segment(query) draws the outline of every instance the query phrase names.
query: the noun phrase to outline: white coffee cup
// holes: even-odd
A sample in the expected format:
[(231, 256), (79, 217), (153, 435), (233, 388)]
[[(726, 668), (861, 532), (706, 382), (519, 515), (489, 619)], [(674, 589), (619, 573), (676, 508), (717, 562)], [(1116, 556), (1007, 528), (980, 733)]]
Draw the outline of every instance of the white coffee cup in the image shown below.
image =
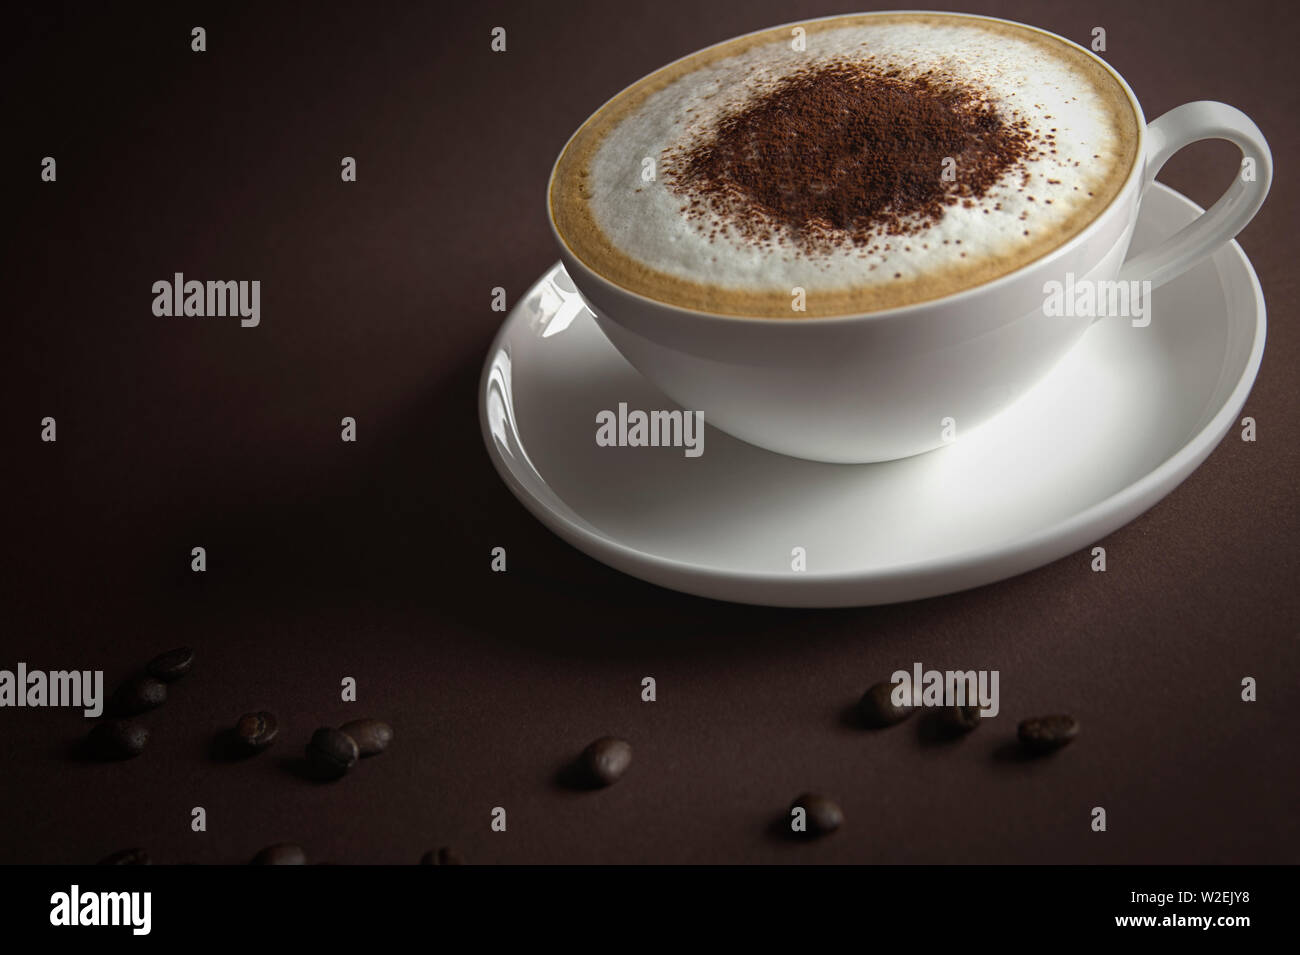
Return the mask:
[[(861, 315), (821, 318), (743, 318), (682, 309), (624, 289), (591, 270), (572, 253), (551, 221), (565, 267), (605, 335), (634, 367), (685, 409), (702, 411), (706, 422), (753, 445), (795, 457), (838, 463), (880, 462), (927, 452), (989, 420), (1046, 376), (1096, 319), (1044, 314), (1048, 282), (1148, 282), (1153, 289), (1173, 279), (1235, 237), (1261, 207), (1272, 181), (1271, 154), (1262, 133), (1243, 112), (1212, 100), (1187, 103), (1146, 124), (1141, 107), (1124, 79), (1088, 51), (1059, 37), (1104, 65), (1126, 92), (1139, 124), (1138, 160), (1115, 199), (1081, 232), (1047, 255), (1001, 278), (936, 300)], [(1250, 164), (1252, 176), (1240, 175), (1216, 203), (1186, 228), (1132, 259), (1125, 260), (1143, 196), (1166, 161), (1182, 147), (1204, 139), (1225, 139), (1237, 145)]]

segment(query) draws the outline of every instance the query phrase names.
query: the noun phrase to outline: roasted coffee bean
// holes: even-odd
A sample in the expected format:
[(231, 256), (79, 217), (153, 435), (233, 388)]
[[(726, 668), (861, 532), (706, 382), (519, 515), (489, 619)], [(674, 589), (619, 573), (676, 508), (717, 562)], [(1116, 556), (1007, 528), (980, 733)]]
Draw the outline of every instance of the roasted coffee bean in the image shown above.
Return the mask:
[(129, 679), (118, 688), (113, 697), (111, 708), (116, 716), (131, 716), (151, 710), (163, 704), (167, 698), (167, 685), (158, 679), (147, 675), (139, 675)]
[(157, 656), (146, 665), (146, 670), (149, 675), (164, 682), (169, 683), (176, 681), (189, 672), (194, 658), (193, 649), (186, 647), (180, 647), (166, 652)]
[(835, 831), (842, 825), (844, 818), (842, 810), (838, 804), (824, 795), (813, 793), (804, 793), (791, 804), (791, 826), (794, 821), (793, 809), (802, 808), (805, 814), (806, 830), (802, 833), (795, 833), (813, 836), (825, 835)]
[(970, 732), (979, 726), (982, 718), (980, 706), (969, 706), (955, 705), (939, 709), (938, 719), (943, 728), (951, 734), (962, 734)]
[(151, 865), (152, 861), (147, 852), (139, 847), (116, 852), (101, 860), (97, 865)]
[(861, 719), (868, 726), (879, 728), (891, 726), (900, 722), (913, 714), (915, 706), (896, 706), (891, 698), (896, 686), (891, 682), (883, 682), (875, 685), (866, 691), (859, 702), (858, 711)]
[(265, 847), (251, 860), (250, 865), (306, 865), (305, 851), (297, 844), (281, 843)]
[(102, 759), (120, 760), (135, 757), (142, 753), (149, 739), (149, 730), (138, 722), (127, 719), (108, 719), (97, 724), (90, 732), (89, 739), (94, 754)]
[(385, 751), (393, 737), (393, 730), (387, 723), (374, 719), (358, 719), (345, 724), (339, 728), (356, 742), (360, 757), (366, 757), (376, 755)]
[(443, 847), (435, 851), (431, 850), (425, 853), (421, 860), (422, 865), (465, 865), (463, 855), (457, 850), (450, 847)]
[(329, 727), (322, 727), (315, 732), (306, 748), (306, 755), (312, 766), (320, 775), (331, 778), (341, 777), (357, 762), (359, 755), (357, 743), (349, 736), (340, 730)]
[(1070, 715), (1052, 715), (1022, 721), (1018, 726), (1018, 736), (1021, 743), (1028, 752), (1035, 755), (1051, 753), (1065, 746), (1075, 738), (1079, 730), (1079, 722)]
[(246, 713), (241, 716), (234, 729), (235, 738), (247, 750), (260, 751), (272, 744), (278, 732), (278, 723), (274, 715), (265, 711)]
[(582, 753), (580, 762), (591, 783), (596, 785), (607, 786), (615, 782), (625, 773), (632, 759), (632, 748), (627, 741), (612, 737), (603, 737), (592, 742)]

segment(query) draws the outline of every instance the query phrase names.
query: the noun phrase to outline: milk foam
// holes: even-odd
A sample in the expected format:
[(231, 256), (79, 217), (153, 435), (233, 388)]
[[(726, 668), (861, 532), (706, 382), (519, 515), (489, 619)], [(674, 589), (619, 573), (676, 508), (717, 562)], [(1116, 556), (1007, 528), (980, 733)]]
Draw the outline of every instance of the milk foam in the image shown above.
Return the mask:
[[(805, 52), (792, 50), (789, 36), (696, 68), (651, 95), (607, 133), (590, 159), (586, 185), (591, 217), (615, 248), (650, 269), (687, 281), (718, 287), (789, 293), (793, 286), (854, 287), (920, 279), (937, 270), (1014, 256), (1068, 226), (1126, 156), (1112, 102), (1063, 57), (1028, 39), (968, 23), (892, 22), (847, 25), (808, 33)], [(681, 209), (685, 203), (660, 176), (651, 183), (642, 178), (646, 156), (662, 168), (665, 152), (700, 140), (721, 116), (772, 90), (784, 75), (837, 60), (869, 56), (877, 63), (915, 74), (931, 69), (984, 92), (1006, 120), (1025, 119), (1036, 134), (1055, 136), (1041, 155), (1010, 171), (973, 207), (949, 206), (938, 221), (912, 236), (888, 239), (889, 251), (848, 247), (810, 252), (787, 246), (774, 248), (745, 241), (715, 217), (688, 218)]]

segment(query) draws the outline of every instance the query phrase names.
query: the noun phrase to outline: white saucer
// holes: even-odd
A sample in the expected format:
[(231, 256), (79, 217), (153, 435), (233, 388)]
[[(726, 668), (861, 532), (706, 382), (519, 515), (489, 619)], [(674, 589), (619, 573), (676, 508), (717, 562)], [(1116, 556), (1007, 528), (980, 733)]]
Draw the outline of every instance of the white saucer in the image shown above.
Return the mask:
[[(1155, 293), (1152, 324), (1140, 329), (1121, 319), (1105, 319), (1093, 326), (1046, 380), (991, 423), (930, 454), (882, 464), (840, 465), (809, 462), (763, 451), (708, 426), (701, 457), (688, 458), (680, 447), (598, 447), (596, 415), (601, 410), (676, 408), (628, 364), (603, 337), (559, 264), (545, 274), (508, 315), (489, 352), (480, 385), (480, 420), (489, 455), (513, 494), (549, 528), (576, 547), (610, 566), (665, 587), (719, 599), (768, 605), (822, 607), (885, 603), (938, 595), (1008, 578), (1089, 546), (1149, 508), (1186, 478), (1234, 425), (1259, 369), (1265, 338), (1265, 307), (1257, 277), (1236, 242)], [(1158, 183), (1146, 197), (1133, 245), (1137, 251), (1193, 220), (1200, 207)], [(795, 547), (806, 552), (806, 570), (792, 570)]]

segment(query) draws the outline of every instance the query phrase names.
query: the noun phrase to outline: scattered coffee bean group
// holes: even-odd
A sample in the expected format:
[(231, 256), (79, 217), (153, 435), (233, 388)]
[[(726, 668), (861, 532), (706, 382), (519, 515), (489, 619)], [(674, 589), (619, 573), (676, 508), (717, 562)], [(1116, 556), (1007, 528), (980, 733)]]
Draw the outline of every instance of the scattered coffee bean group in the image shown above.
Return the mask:
[(109, 716), (94, 726), (87, 737), (91, 756), (105, 760), (122, 760), (140, 755), (148, 742), (150, 733), (146, 726), (130, 718), (161, 707), (168, 699), (168, 684), (176, 681), (189, 672), (194, 658), (193, 649), (181, 647), (157, 655), (145, 666), (144, 671), (130, 677), (117, 687), (108, 703)]
[[(195, 654), (188, 648), (178, 648), (156, 656), (140, 673), (123, 682), (111, 698), (112, 717), (102, 720), (89, 732), (90, 749), (100, 759), (121, 760), (139, 756), (150, 738), (148, 728), (132, 717), (153, 710), (167, 701), (168, 686), (190, 671)], [(380, 720), (368, 718), (349, 721), (340, 727), (317, 728), (305, 747), (307, 762), (318, 779), (337, 779), (348, 773), (361, 759), (385, 753), (394, 738), (392, 726)], [(593, 741), (582, 752), (576, 763), (586, 785), (606, 788), (622, 778), (632, 762), (632, 747), (626, 740), (606, 735)], [(1058, 714), (1024, 720), (1018, 724), (1017, 735), (1024, 752), (1038, 757), (1058, 751), (1077, 736), (1080, 724), (1073, 716)], [(833, 833), (844, 824), (844, 812), (836, 801), (819, 793), (805, 792), (791, 802), (791, 829), (797, 834), (815, 838)], [(855, 707), (859, 722), (872, 728), (886, 728), (903, 722), (919, 708), (894, 703), (895, 684), (883, 681), (868, 688)], [(255, 753), (267, 749), (278, 736), (278, 719), (266, 710), (241, 715), (231, 733), (244, 752)], [(965, 735), (980, 726), (982, 718), (979, 706), (957, 705), (939, 708), (934, 715), (938, 725), (951, 736)], [(291, 843), (278, 843), (257, 852), (250, 865), (303, 865), (307, 861), (302, 847)], [(141, 848), (119, 851), (101, 860), (100, 865), (150, 865), (150, 856)], [(424, 865), (464, 865), (461, 852), (446, 846), (426, 852), (419, 862)]]
[(322, 727), (315, 731), (306, 747), (306, 755), (308, 763), (317, 776), (324, 779), (336, 779), (342, 777), (363, 757), (378, 755), (386, 749), (393, 737), (392, 728), (385, 722), (374, 719), (362, 719), (349, 722), (341, 728)]
[[(1024, 720), (1018, 725), (1017, 734), (1024, 753), (1036, 757), (1055, 752), (1073, 740), (1079, 732), (1079, 722), (1070, 715), (1054, 715)], [(873, 728), (885, 728), (898, 724), (912, 715), (916, 708), (910, 705), (900, 706), (893, 701), (894, 683), (882, 682), (870, 687), (859, 700), (856, 710), (859, 722)], [(807, 834), (811, 836), (823, 835), (838, 828), (843, 823), (843, 814), (839, 806), (825, 797), (807, 792), (794, 801), (791, 808), (803, 807), (806, 813)], [(965, 735), (978, 727), (983, 719), (980, 706), (952, 705), (937, 709), (935, 720), (940, 729), (950, 737)]]
[[(1018, 725), (1017, 734), (1024, 751), (1031, 755), (1043, 755), (1057, 751), (1075, 738), (1079, 730), (1079, 723), (1074, 717), (1061, 714), (1024, 720)], [(897, 724), (911, 715), (915, 708), (911, 706), (897, 706), (892, 699), (893, 683), (877, 683), (866, 691), (858, 704), (857, 712), (862, 722), (871, 727), (882, 728)], [(980, 706), (954, 705), (940, 708), (936, 715), (939, 725), (951, 735), (960, 735), (970, 732), (980, 725), (982, 718)]]
[[(153, 710), (167, 702), (168, 686), (191, 671), (195, 654), (190, 647), (179, 647), (154, 656), (140, 672), (124, 680), (111, 695), (108, 708), (110, 716), (96, 723), (87, 736), (88, 754), (102, 760), (125, 760), (141, 755), (151, 737), (148, 727), (131, 717)], [(313, 734), (306, 747), (307, 762), (317, 778), (336, 779), (346, 774), (361, 758), (376, 756), (386, 751), (395, 736), (391, 725), (381, 720), (368, 718), (349, 721), (339, 728), (322, 727)], [(238, 753), (251, 755), (266, 750), (278, 737), (279, 721), (273, 713), (264, 710), (245, 713), (218, 739), (224, 748), (232, 739)], [(301, 865), (307, 862), (302, 848), (289, 842), (265, 847), (249, 863), (260, 865)], [(149, 855), (142, 849), (134, 848), (117, 852), (100, 861), (102, 865), (150, 864)], [(445, 847), (425, 853), (423, 864), (464, 865), (463, 856), (454, 848)], [(631, 748), (625, 753), (601, 764), (612, 782), (625, 769)]]

